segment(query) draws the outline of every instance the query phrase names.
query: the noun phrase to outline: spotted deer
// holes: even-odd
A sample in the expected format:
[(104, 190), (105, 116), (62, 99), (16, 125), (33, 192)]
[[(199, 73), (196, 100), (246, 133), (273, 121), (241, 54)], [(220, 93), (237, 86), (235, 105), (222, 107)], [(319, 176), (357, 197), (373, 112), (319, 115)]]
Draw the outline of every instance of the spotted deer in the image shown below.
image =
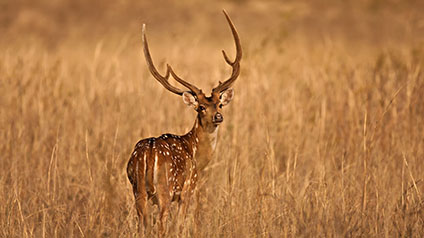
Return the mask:
[[(200, 89), (177, 76), (169, 64), (165, 75), (161, 75), (154, 66), (149, 49), (145, 31), (145, 27), (143, 23), (142, 34), (143, 50), (149, 70), (155, 79), (171, 92), (181, 96), (185, 104), (193, 108), (198, 114), (191, 130), (185, 135), (164, 134), (156, 138), (148, 138), (140, 140), (136, 145), (127, 166), (127, 172), (129, 180), (132, 185), (135, 199), (136, 208), (141, 224), (146, 228), (147, 202), (151, 201), (159, 207), (159, 236), (165, 232), (169, 206), (173, 201), (177, 201), (184, 217), (191, 196), (195, 190), (199, 172), (207, 165), (211, 158), (216, 146), (219, 125), (223, 122), (222, 107), (228, 104), (234, 96), (234, 92), (231, 87), (240, 74), (240, 61), (242, 57), (242, 51), (239, 37), (236, 28), (224, 9), (224, 14), (229, 24), (235, 41), (236, 51), (235, 61), (230, 60), (224, 50), (222, 52), (225, 60), (232, 68), (232, 74), (227, 80), (212, 89), (211, 96), (206, 96)], [(179, 83), (189, 90), (182, 90), (171, 85), (168, 80), (170, 75)]]

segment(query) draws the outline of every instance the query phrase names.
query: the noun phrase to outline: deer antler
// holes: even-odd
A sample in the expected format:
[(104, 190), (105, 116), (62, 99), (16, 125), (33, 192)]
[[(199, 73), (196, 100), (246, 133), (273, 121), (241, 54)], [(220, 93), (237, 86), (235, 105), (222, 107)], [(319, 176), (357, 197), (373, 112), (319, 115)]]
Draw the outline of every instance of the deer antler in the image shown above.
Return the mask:
[(171, 85), (168, 80), (170, 75), (172, 75), (175, 80), (181, 84), (186, 87), (193, 93), (197, 95), (202, 91), (197, 88), (197, 87), (185, 81), (176, 75), (172, 68), (168, 63), (167, 66), (167, 70), (165, 74), (165, 76), (161, 75), (154, 66), (148, 46), (148, 44), (145, 32), (145, 24), (143, 24), (142, 29), (142, 35), (143, 49), (148, 66), (149, 70), (154, 77), (155, 78), (168, 90), (176, 94), (181, 95), (182, 95), (184, 91), (178, 88)]
[(219, 93), (231, 87), (231, 86), (235, 81), (239, 75), (240, 73), (240, 63), (242, 56), (242, 50), (239, 36), (238, 35), (237, 31), (233, 23), (225, 10), (223, 10), (223, 12), (230, 26), (235, 41), (236, 51), (236, 57), (234, 61), (231, 61), (223, 49), (222, 52), (225, 60), (232, 68), (232, 72), (231, 77), (224, 82), (222, 84), (220, 81), (219, 85), (212, 90), (212, 93)]

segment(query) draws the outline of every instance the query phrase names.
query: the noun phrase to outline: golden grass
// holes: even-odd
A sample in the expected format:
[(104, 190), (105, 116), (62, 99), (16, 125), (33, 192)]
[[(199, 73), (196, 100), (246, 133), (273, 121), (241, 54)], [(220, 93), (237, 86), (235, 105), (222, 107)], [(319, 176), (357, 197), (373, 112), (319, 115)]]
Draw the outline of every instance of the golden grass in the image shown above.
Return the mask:
[[(397, 2), (365, 1), (327, 2), (289, 1), (285, 3), (250, 1), (220, 2), (205, 4), (195, 1), (148, 3), (132, 3), (123, 1), (93, 2), (60, 0), (53, 3), (20, 1), (7, 5), (8, 13), (2, 13), (0, 64), (0, 141), (0, 237), (136, 237), (136, 215), (131, 188), (126, 176), (126, 164), (135, 143), (140, 139), (168, 132), (182, 134), (191, 128), (196, 113), (183, 105), (181, 99), (162, 88), (149, 74), (141, 53), (140, 30), (141, 22), (146, 22), (153, 57), (162, 70), (165, 60), (173, 65), (178, 73), (206, 90), (230, 74), (219, 52), (224, 47), (232, 56), (234, 51), (232, 37), (220, 10), (225, 6), (240, 32), (245, 54), (242, 63), (242, 74), (235, 85), (236, 98), (224, 111), (225, 120), (220, 129), (217, 156), (212, 162), (212, 169), (202, 176), (205, 184), (191, 207), (183, 237), (421, 237), (424, 233), (424, 99), (424, 61), (422, 5), (419, 1)], [(171, 225), (170, 237), (176, 236)]]

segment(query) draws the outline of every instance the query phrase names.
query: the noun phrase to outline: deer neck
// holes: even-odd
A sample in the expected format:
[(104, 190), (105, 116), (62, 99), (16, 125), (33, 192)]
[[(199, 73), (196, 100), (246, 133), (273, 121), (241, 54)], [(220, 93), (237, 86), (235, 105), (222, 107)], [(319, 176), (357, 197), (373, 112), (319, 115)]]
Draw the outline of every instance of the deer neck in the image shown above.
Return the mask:
[(213, 155), (216, 147), (217, 141), (217, 137), (219, 126), (217, 126), (206, 128), (206, 126), (202, 124), (199, 116), (196, 120), (192, 129), (188, 134), (189, 139), (193, 144), (195, 149), (193, 151), (193, 157), (196, 161), (198, 169), (201, 171), (207, 166)]

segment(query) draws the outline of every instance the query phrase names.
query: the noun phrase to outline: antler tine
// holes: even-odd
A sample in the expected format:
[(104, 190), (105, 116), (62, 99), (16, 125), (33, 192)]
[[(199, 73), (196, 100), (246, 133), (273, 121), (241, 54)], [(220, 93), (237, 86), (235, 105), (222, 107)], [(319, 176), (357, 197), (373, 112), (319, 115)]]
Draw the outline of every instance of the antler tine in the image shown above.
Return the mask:
[(224, 9), (223, 12), (229, 24), (235, 41), (236, 51), (236, 56), (234, 60), (235, 61), (231, 61), (224, 50), (222, 50), (223, 55), (226, 62), (233, 68), (231, 77), (223, 83), (219, 83), (217, 87), (213, 89), (213, 92), (221, 92), (229, 88), (235, 81), (239, 75), (240, 73), (240, 63), (242, 56), (242, 50), (239, 36), (235, 27), (228, 14)]
[(165, 76), (163, 76), (158, 72), (153, 63), (149, 49), (147, 40), (145, 32), (146, 32), (145, 28), (146, 28), (145, 24), (143, 24), (142, 29), (142, 35), (143, 49), (146, 60), (149, 70), (154, 77), (155, 78), (168, 90), (176, 94), (181, 95), (183, 94), (183, 90), (182, 90), (171, 85), (168, 81), (170, 73), (170, 70), (172, 70), (168, 64), (167, 69)]
[(142, 33), (143, 49), (146, 60), (149, 70), (154, 77), (155, 78), (168, 90), (176, 94), (181, 95), (182, 95), (184, 91), (178, 88), (171, 85), (168, 80), (170, 75), (174, 77), (176, 81), (180, 83), (186, 87), (195, 94), (197, 95), (200, 91), (198, 88), (191, 84), (185, 81), (176, 75), (172, 68), (168, 63), (167, 66), (167, 70), (164, 76), (159, 73), (155, 67), (153, 63), (149, 49), (147, 40), (146, 35), (145, 24), (143, 24), (142, 29)]
[(185, 81), (175, 74), (175, 73), (170, 65), (168, 65), (168, 69), (175, 80), (187, 88), (196, 95), (200, 95), (198, 94), (201, 93), (201, 90), (199, 89), (195, 86), (191, 84), (186, 81)]

